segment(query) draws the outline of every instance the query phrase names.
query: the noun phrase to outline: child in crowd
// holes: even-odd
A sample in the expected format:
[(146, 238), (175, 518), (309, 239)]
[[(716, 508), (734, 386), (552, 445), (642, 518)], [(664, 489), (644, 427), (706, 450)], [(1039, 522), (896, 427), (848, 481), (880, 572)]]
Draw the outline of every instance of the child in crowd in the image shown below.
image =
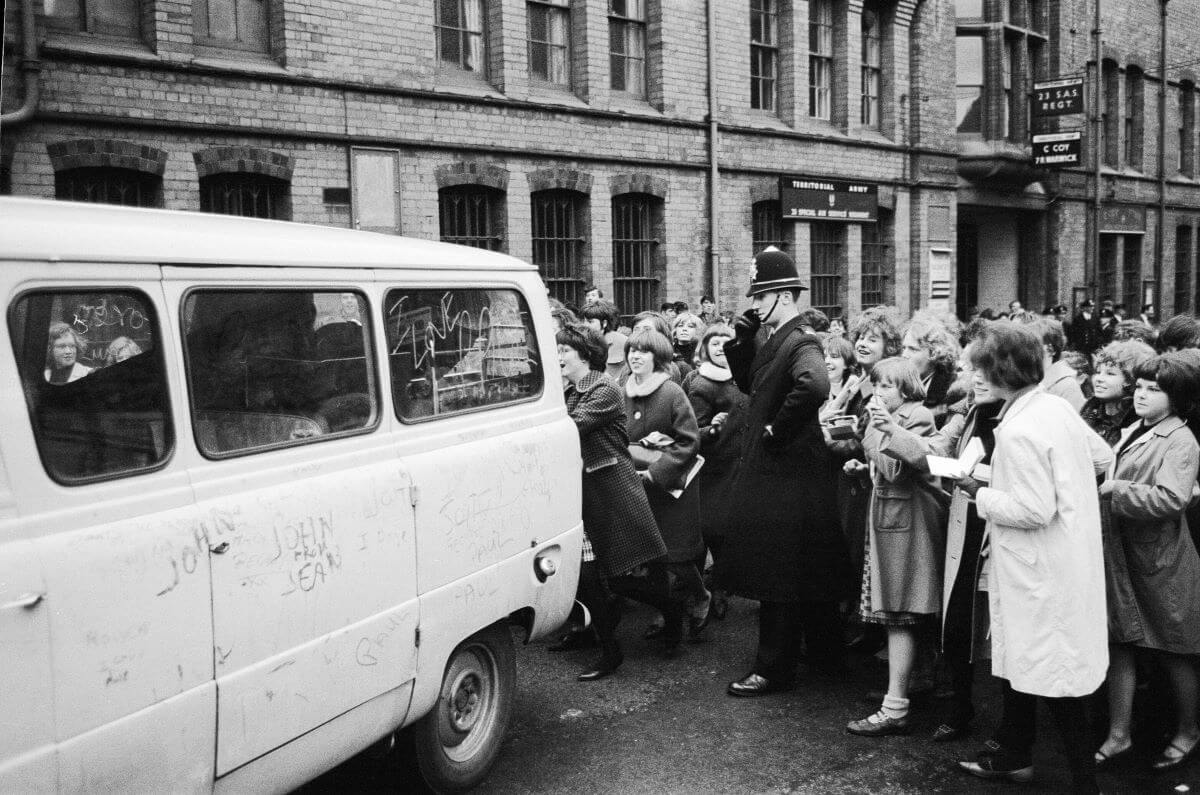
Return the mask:
[(873, 421), (864, 432), (863, 447), (870, 467), (873, 489), (868, 521), (861, 604), (863, 621), (886, 627), (889, 676), (887, 691), (879, 711), (847, 725), (848, 732), (864, 736), (883, 736), (908, 732), (908, 681), (916, 659), (918, 627), (940, 611), (941, 576), (946, 524), (946, 502), (935, 479), (882, 452), (887, 440), (874, 421), (886, 412), (892, 422), (918, 436), (931, 436), (935, 430), (933, 414), (922, 404), (926, 395), (919, 372), (910, 361), (895, 357), (879, 361), (870, 372), (873, 394), (867, 407)]

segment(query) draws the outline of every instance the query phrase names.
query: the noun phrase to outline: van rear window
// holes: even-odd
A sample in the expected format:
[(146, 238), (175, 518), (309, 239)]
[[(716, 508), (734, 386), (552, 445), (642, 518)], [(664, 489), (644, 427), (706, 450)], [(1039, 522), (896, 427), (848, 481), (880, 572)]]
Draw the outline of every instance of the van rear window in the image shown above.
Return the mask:
[(174, 447), (167, 386), (157, 319), (148, 296), (134, 290), (99, 290), (68, 292), (52, 291), (25, 293), (9, 308), (9, 327), (39, 454), (47, 473), (58, 482), (71, 485), (138, 473), (162, 465)]
[(533, 399), (542, 394), (543, 372), (527, 301), (514, 289), (391, 290), (387, 294), (384, 310), (393, 395), (397, 413), (401, 421), (415, 421)]
[(251, 290), (193, 290), (184, 300), (183, 333), (194, 429), (199, 450), (208, 457), (218, 457), (280, 446), (321, 440), (374, 427), (378, 419), (377, 391), (369, 328), (362, 321), (368, 316), (366, 297), (356, 292), (255, 289)]

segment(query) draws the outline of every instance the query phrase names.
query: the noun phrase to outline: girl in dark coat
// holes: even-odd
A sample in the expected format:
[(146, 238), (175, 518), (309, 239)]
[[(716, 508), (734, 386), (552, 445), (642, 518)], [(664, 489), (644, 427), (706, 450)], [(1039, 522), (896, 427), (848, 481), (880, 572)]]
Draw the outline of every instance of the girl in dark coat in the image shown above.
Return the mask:
[(1110, 719), (1109, 734), (1095, 757), (1100, 765), (1132, 749), (1130, 734), (1138, 652), (1152, 654), (1165, 670), (1173, 691), (1177, 718), (1176, 733), (1151, 765), (1158, 771), (1181, 766), (1200, 745), (1200, 727), (1197, 723), (1198, 681), (1191, 657), (1200, 653), (1200, 562), (1184, 517), (1200, 467), (1200, 447), (1183, 417), (1193, 413), (1200, 393), (1200, 364), (1174, 352), (1140, 364), (1135, 370), (1134, 410), (1141, 421), (1125, 429), (1117, 446), (1109, 478), (1101, 486), (1105, 523), (1105, 567), (1109, 620), (1110, 664), (1107, 679)]
[[(579, 429), (583, 462), (583, 515), (585, 530), (584, 561), (580, 575), (579, 596), (592, 614), (594, 630), (600, 642), (601, 655), (597, 663), (579, 676), (580, 681), (594, 680), (614, 672), (624, 659), (613, 633), (619, 616), (609, 605), (609, 582), (618, 583), (614, 589), (664, 610), (670, 609), (664, 563), (666, 550), (630, 457), (623, 398), (619, 387), (603, 373), (608, 348), (599, 333), (583, 325), (571, 325), (556, 334), (561, 373), (567, 384), (565, 395), (567, 410)], [(655, 572), (645, 579), (658, 588), (620, 589), (625, 574), (644, 564)], [(583, 646), (581, 636), (569, 636), (558, 644), (557, 651)]]
[[(654, 331), (640, 331), (633, 334), (627, 343), (627, 361), (632, 375), (625, 385), (626, 419), (630, 438), (639, 448), (635, 449), (635, 463), (642, 478), (648, 500), (667, 550), (668, 568), (678, 587), (691, 601), (691, 626), (702, 628), (708, 612), (711, 596), (703, 584), (694, 562), (705, 550), (700, 530), (699, 489), (688, 485), (696, 467), (699, 450), (699, 430), (694, 412), (681, 387), (669, 379), (666, 370), (673, 356), (669, 339)], [(661, 633), (670, 651), (679, 643), (681, 627), (671, 625), (670, 616), (663, 616), (668, 621)], [(652, 637), (661, 634), (653, 628), (648, 634)]]
[[(716, 568), (725, 538), (726, 525), (721, 516), (726, 513), (741, 447), (747, 399), (734, 381), (724, 353), (724, 344), (735, 337), (733, 331), (727, 324), (713, 325), (705, 332), (699, 347), (700, 366), (685, 378), (684, 388), (695, 412), (700, 431), (701, 451), (705, 458), (696, 486), (699, 492), (701, 533)], [(713, 589), (712, 613), (716, 618), (723, 619), (727, 609), (727, 596), (718, 584)]]

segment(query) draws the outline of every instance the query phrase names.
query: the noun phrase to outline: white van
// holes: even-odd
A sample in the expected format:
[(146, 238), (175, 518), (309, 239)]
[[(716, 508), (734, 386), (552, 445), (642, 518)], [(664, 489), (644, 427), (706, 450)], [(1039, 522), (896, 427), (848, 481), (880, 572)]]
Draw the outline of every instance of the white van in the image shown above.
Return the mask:
[(514, 685), (513, 622), (535, 639), (562, 624), (573, 604), (582, 544), (579, 437), (564, 409), (545, 288), (534, 268), (514, 258), (467, 247), (289, 223), (51, 201), (0, 199), (0, 289), (7, 312), (0, 352), (0, 791), (287, 791), (406, 725), (426, 779), (439, 790), (467, 789), (480, 781), (495, 758), (510, 712)]

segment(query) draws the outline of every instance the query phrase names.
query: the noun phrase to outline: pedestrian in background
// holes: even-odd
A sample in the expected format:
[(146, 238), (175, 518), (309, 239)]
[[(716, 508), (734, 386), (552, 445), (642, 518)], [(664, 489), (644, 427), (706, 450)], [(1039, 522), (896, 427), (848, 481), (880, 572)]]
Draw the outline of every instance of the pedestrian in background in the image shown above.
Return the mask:
[(1078, 310), (1066, 330), (1069, 348), (1090, 355), (1103, 344), (1103, 335), (1100, 321), (1095, 312), (1095, 302), (1089, 298), (1079, 304)]
[[(835, 671), (845, 668), (837, 604), (846, 595), (849, 578), (847, 554), (836, 516), (831, 461), (820, 430), (818, 411), (828, 395), (828, 378), (818, 338), (801, 331), (796, 303), (802, 286), (792, 257), (770, 246), (756, 257), (750, 288), (751, 307), (735, 323), (735, 337), (724, 349), (738, 388), (748, 395), (744, 451), (730, 498), (728, 528), (718, 579), (732, 592), (760, 602), (757, 652), (751, 672), (727, 687), (731, 696), (758, 696), (792, 687), (803, 641), (807, 641), (808, 663), (818, 670)], [(768, 336), (760, 340), (759, 327), (765, 327)]]
[(879, 709), (865, 718), (849, 722), (847, 732), (865, 737), (908, 733), (909, 679), (917, 658), (918, 629), (939, 612), (948, 496), (941, 491), (938, 479), (884, 453), (885, 438), (881, 429), (896, 425), (916, 436), (930, 436), (935, 430), (933, 414), (923, 403), (926, 395), (919, 371), (909, 359), (889, 358), (876, 363), (871, 372), (873, 396), (867, 406), (872, 419), (864, 434), (863, 444), (870, 467), (873, 487), (865, 545), (861, 605), (862, 621), (886, 628), (888, 659), (888, 686)]
[(961, 761), (959, 767), (977, 777), (1027, 781), (1033, 777), (1032, 749), (1036, 739), (1036, 706), (1039, 696), (1046, 703), (1063, 740), (1074, 791), (1096, 792), (1095, 767), (1084, 699), (1102, 684), (1108, 663), (1103, 552), (1098, 532), (1100, 513), (1095, 477), (1107, 469), (1113, 453), (1100, 437), (1090, 430), (1069, 404), (1040, 390), (1045, 355), (1041, 336), (1025, 324), (997, 323), (988, 327), (970, 349), (974, 382), (1006, 402), (996, 431), (989, 485), (967, 475), (957, 485), (974, 498), (990, 539), (989, 597), (993, 674), (1002, 680), (1003, 716), (995, 734), (973, 761)]
[(660, 574), (658, 593), (642, 590), (639, 597), (663, 609), (670, 609), (663, 560), (667, 552), (630, 456), (623, 394), (618, 386), (603, 373), (608, 347), (599, 333), (583, 324), (568, 325), (555, 334), (561, 374), (566, 383), (565, 398), (567, 411), (579, 431), (582, 459), (582, 511), (585, 539), (578, 595), (592, 616), (592, 629), (568, 634), (549, 648), (553, 651), (566, 651), (599, 643), (600, 657), (577, 677), (581, 681), (597, 680), (615, 672), (625, 658), (614, 634), (620, 616), (610, 597), (609, 578), (618, 578), (643, 565)]
[(1110, 665), (1107, 678), (1110, 721), (1108, 735), (1095, 756), (1097, 764), (1106, 764), (1132, 751), (1131, 731), (1137, 657), (1150, 657), (1166, 672), (1174, 697), (1176, 728), (1165, 749), (1151, 762), (1155, 770), (1168, 770), (1185, 763), (1200, 743), (1200, 729), (1197, 725), (1198, 688), (1194, 657), (1200, 653), (1200, 562), (1184, 517), (1200, 467), (1200, 446), (1183, 418), (1194, 414), (1200, 395), (1200, 367), (1181, 353), (1167, 353), (1139, 364), (1133, 371), (1137, 382), (1132, 405), (1139, 421), (1123, 431), (1108, 479), (1099, 488), (1105, 499), (1105, 555), (1109, 613)]

